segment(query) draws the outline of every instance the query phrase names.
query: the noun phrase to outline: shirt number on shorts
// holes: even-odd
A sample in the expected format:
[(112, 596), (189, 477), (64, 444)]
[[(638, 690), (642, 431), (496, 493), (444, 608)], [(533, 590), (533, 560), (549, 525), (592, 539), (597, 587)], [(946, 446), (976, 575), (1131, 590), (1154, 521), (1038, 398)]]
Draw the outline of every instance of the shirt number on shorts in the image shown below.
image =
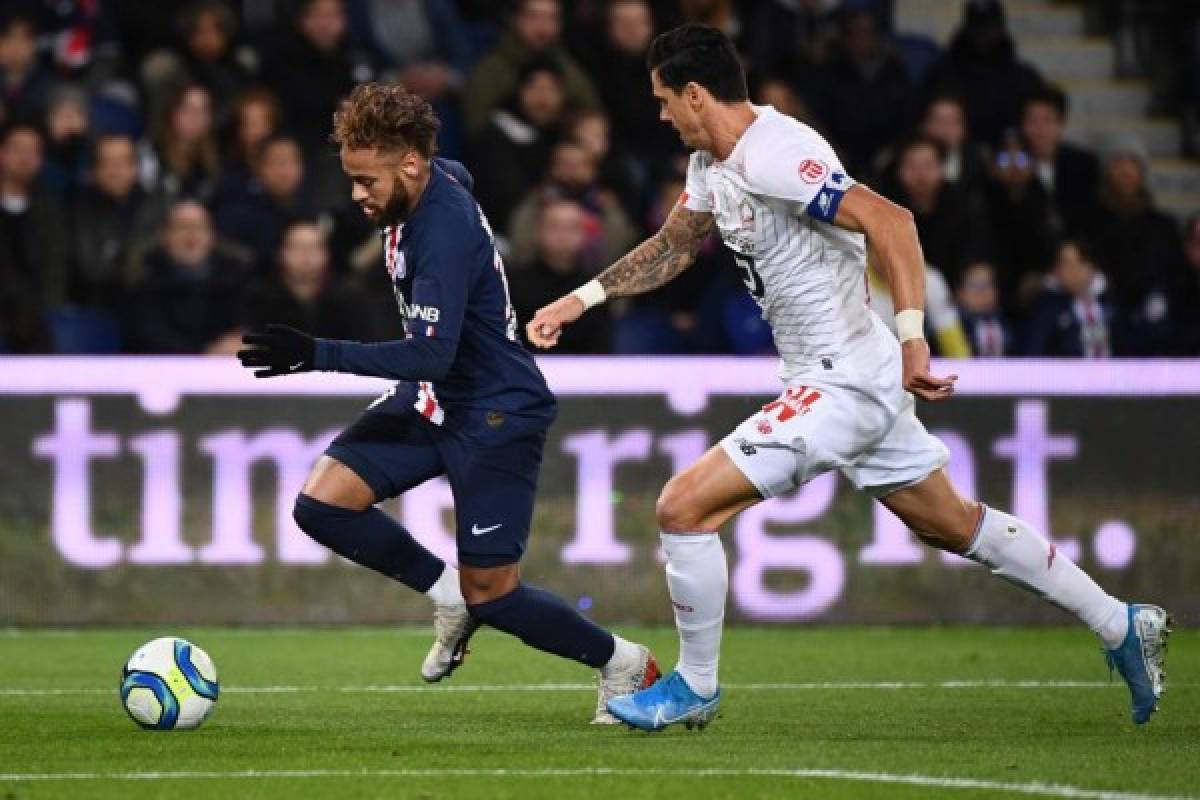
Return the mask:
[(763, 281), (756, 269), (754, 260), (750, 257), (734, 252), (734, 259), (741, 271), (743, 283), (754, 298), (761, 300), (765, 294)]
[(767, 415), (777, 411), (776, 419), (779, 423), (784, 423), (797, 416), (809, 413), (813, 404), (823, 395), (817, 390), (809, 390), (808, 387), (799, 386), (797, 387), (789, 387), (775, 400), (763, 407), (762, 412)]

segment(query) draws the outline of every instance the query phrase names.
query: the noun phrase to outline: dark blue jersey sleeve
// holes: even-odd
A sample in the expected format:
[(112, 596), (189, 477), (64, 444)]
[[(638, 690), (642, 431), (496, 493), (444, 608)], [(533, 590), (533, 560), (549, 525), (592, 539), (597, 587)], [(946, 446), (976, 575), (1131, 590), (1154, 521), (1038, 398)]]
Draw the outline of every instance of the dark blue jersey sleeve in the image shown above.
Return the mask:
[(473, 191), (474, 180), (472, 175), (462, 163), (453, 160), (441, 158), (434, 159), (436, 164), (452, 177), (469, 192)]
[(444, 378), (454, 361), (468, 302), (475, 244), (470, 237), (456, 233), (452, 215), (423, 230), (409, 251), (413, 280), (410, 297), (406, 299), (409, 337), (402, 340), (376, 344), (329, 340), (317, 340), (316, 369), (412, 381), (436, 381)]

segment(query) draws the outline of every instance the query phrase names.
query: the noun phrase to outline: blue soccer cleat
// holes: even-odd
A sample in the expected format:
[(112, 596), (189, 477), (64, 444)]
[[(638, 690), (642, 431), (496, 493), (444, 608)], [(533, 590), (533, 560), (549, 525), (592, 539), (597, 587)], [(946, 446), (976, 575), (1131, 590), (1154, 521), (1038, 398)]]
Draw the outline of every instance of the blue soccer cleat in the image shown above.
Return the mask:
[(633, 694), (614, 698), (607, 703), (608, 711), (621, 721), (633, 727), (647, 731), (658, 731), (670, 725), (683, 722), (688, 729), (703, 728), (715, 718), (721, 695), (719, 688), (709, 699), (702, 697), (693, 692), (679, 673), (673, 670), (668, 676), (649, 687)]
[(1166, 676), (1163, 668), (1171, 618), (1164, 610), (1156, 606), (1141, 604), (1128, 604), (1129, 628), (1125, 639), (1118, 648), (1105, 651), (1110, 671), (1115, 668), (1127, 683), (1131, 693), (1133, 722), (1143, 725), (1157, 709), (1158, 699), (1162, 696)]

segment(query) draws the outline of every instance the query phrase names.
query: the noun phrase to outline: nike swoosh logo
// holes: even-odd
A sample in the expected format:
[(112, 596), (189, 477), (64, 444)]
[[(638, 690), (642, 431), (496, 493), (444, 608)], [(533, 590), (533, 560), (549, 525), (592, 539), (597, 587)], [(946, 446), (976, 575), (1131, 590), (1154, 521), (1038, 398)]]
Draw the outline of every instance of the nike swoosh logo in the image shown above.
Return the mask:
[(472, 535), (478, 536), (486, 534), (496, 530), (502, 527), (502, 523), (485, 528), (479, 528), (477, 524), (473, 524), (471, 531)]

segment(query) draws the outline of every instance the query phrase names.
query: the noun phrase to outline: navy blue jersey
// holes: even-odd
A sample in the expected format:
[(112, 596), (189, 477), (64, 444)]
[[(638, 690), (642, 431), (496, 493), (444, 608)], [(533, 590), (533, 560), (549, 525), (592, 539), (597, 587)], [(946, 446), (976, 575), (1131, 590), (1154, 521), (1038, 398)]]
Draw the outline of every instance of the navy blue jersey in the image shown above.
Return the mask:
[(457, 417), (469, 420), (489, 411), (553, 417), (556, 403), (535, 361), (519, 341), (517, 318), (510, 302), (505, 272), (486, 218), (469, 192), (470, 174), (458, 163), (435, 158), (427, 185), (406, 223), (384, 229), (385, 256), (406, 338), (379, 344), (317, 340), (316, 368), (402, 380), (375, 408), (380, 411), (414, 408), (436, 425)]

